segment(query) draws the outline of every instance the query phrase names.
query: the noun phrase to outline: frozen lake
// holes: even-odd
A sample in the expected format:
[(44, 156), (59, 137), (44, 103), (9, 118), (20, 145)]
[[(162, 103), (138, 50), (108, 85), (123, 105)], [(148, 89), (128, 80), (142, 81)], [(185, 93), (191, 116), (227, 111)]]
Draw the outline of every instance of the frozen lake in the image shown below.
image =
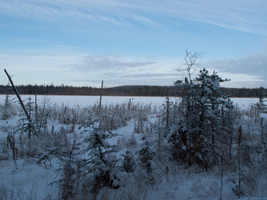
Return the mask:
[[(82, 107), (91, 106), (99, 103), (100, 97), (98, 96), (67, 96), (61, 95), (57, 96), (51, 95), (38, 95), (37, 98), (39, 103), (42, 103), (43, 101), (47, 101), (51, 104), (66, 105), (73, 107), (73, 106), (77, 106)], [(164, 97), (152, 97), (120, 96), (103, 96), (102, 99), (102, 105), (128, 103), (130, 99), (133, 103), (151, 104), (153, 106), (160, 106), (164, 103), (166, 98)], [(234, 105), (238, 105), (238, 107), (242, 108), (246, 108), (250, 105), (254, 104), (258, 102), (258, 98), (231, 98), (234, 103)], [(21, 95), (22, 98), (25, 102), (30, 96), (33, 102), (35, 97), (34, 95)], [(3, 105), (6, 95), (0, 95), (0, 105)], [(180, 102), (181, 98), (177, 97), (178, 98), (172, 97), (169, 99), (174, 102), (179, 100)], [(14, 95), (10, 95), (10, 99), (12, 99), (17, 102), (18, 102), (16, 96)]]

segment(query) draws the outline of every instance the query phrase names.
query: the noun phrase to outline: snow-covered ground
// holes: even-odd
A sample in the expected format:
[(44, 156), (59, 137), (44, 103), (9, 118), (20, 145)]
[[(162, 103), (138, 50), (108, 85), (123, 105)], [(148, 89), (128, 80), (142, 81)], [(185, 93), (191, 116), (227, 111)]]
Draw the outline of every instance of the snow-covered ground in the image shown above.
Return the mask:
[[(82, 107), (91, 106), (95, 104), (98, 104), (100, 100), (100, 96), (75, 96), (57, 95), (59, 96), (51, 95), (38, 95), (37, 98), (38, 102), (42, 102), (45, 100), (51, 103), (52, 104), (63, 105), (61, 104), (67, 105), (71, 107), (76, 106)], [(166, 97), (153, 97), (119, 96), (103, 96), (102, 99), (102, 105), (128, 103), (130, 99), (133, 103), (151, 104), (153, 106), (160, 106), (165, 103)], [(231, 98), (232, 102), (233, 100), (234, 105), (238, 105), (239, 108), (248, 108), (249, 105), (254, 104), (258, 102), (258, 98)], [(21, 95), (22, 99), (24, 100), (29, 99), (30, 96), (33, 102), (35, 98), (35, 96), (33, 95)], [(0, 95), (0, 105), (2, 105), (6, 96), (7, 95)], [(170, 101), (174, 101), (172, 102), (178, 101), (182, 100), (178, 97), (178, 98), (170, 97)], [(15, 99), (13, 100), (17, 101), (16, 96), (14, 95), (10, 95), (10, 99)]]
[(234, 105), (238, 105), (237, 106), (242, 109), (246, 109), (251, 105), (255, 105), (258, 101), (259, 103), (259, 99), (257, 98), (231, 98), (232, 102), (233, 100)]
[(47, 169), (40, 165), (38, 165), (34, 159), (24, 158), (26, 159), (21, 159), (17, 160), (17, 169), (15, 164), (12, 160), (4, 161), (0, 161), (0, 199), (6, 199), (5, 196), (12, 196), (11, 200), (12, 199), (16, 200), (23, 199), (21, 200), (32, 199), (49, 199), (49, 197), (57, 197), (57, 189), (50, 184), (55, 180), (55, 173), (52, 171)]
[[(41, 199), (56, 199), (57, 195), (57, 189), (56, 185), (51, 184), (55, 179), (55, 172), (40, 165), (39, 166), (34, 158), (17, 159), (17, 168), (15, 163), (11, 160), (0, 160), (0, 200), (5, 199), (5, 195), (11, 197), (15, 200), (18, 199)], [(185, 172), (177, 170), (177, 174), (172, 174), (164, 179), (164, 184), (157, 185), (149, 189), (144, 199), (157, 200), (163, 200), (192, 199), (190, 200), (218, 199), (220, 188), (220, 180), (218, 175), (202, 173), (197, 174), (195, 173), (189, 174), (189, 170)], [(99, 96), (45, 96), (39, 95), (37, 98), (40, 103), (47, 101), (51, 105), (57, 104), (59, 106), (63, 104), (66, 106), (73, 107), (77, 106), (81, 107), (92, 106), (99, 103)], [(143, 135), (134, 131), (134, 120), (130, 120), (126, 126), (118, 128), (114, 132), (118, 135), (109, 142), (112, 144), (119, 144), (127, 149), (136, 148), (142, 141)], [(119, 104), (131, 102), (160, 107), (165, 103), (165, 97), (125, 97), (103, 96), (102, 101), (102, 105)], [(6, 138), (8, 130), (16, 124), (18, 117), (6, 121), (0, 120), (0, 139)], [(258, 102), (258, 98), (232, 98), (235, 105), (242, 109), (247, 109), (249, 106)], [(223, 199), (238, 199), (231, 190), (232, 186), (228, 179), (230, 177), (224, 177)], [(246, 197), (241, 200), (267, 200), (267, 197), (255, 198)], [(23, 101), (31, 97), (34, 102), (34, 95), (22, 95)], [(0, 105), (4, 105), (5, 95), (0, 95)], [(151, 116), (150, 121), (155, 121), (158, 116)], [(171, 101), (180, 101), (180, 98), (171, 98)], [(54, 124), (56, 129), (62, 125)], [(17, 101), (13, 94), (10, 98)]]

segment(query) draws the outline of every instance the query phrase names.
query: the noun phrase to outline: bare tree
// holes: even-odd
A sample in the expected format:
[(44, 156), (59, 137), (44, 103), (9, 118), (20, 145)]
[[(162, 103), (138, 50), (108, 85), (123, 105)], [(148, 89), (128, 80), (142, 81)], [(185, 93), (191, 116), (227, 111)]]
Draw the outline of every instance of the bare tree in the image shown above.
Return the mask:
[(194, 52), (186, 50), (185, 53), (186, 54), (184, 58), (185, 62), (186, 70), (187, 71), (189, 80), (188, 80), (190, 84), (191, 84), (193, 80), (192, 79), (192, 74), (193, 74), (195, 70), (193, 68), (198, 60), (201, 59), (201, 53), (197, 52), (194, 51)]
[[(35, 130), (34, 125), (33, 125), (31, 117), (30, 112), (28, 112), (24, 104), (16, 87), (13, 82), (12, 78), (11, 77), (6, 70), (5, 68), (4, 71), (6, 74), (8, 78), (17, 97), (24, 112), (27, 118), (28, 122), (28, 130), (29, 146), (29, 152), (28, 152), (30, 155), (31, 151), (31, 138), (32, 132), (35, 133), (36, 133)], [(30, 101), (29, 104), (30, 106)]]

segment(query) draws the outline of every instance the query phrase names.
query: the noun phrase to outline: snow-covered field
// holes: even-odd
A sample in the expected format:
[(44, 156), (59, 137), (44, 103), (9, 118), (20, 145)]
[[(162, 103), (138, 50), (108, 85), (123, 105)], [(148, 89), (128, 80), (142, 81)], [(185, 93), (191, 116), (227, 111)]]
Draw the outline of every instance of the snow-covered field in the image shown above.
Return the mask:
[[(63, 105), (61, 104), (67, 105), (71, 107), (76, 106), (82, 107), (91, 106), (95, 104), (98, 104), (100, 100), (100, 96), (68, 96), (62, 95), (58, 96), (50, 95), (38, 95), (37, 98), (40, 103), (46, 100), (52, 104)], [(102, 105), (128, 103), (130, 99), (133, 103), (151, 104), (153, 106), (160, 106), (165, 103), (166, 97), (143, 97), (121, 96), (103, 96), (102, 99)], [(248, 106), (254, 104), (258, 102), (258, 98), (231, 98), (232, 102), (233, 100), (234, 105), (236, 105), (240, 108), (248, 108)], [(21, 95), (22, 99), (25, 100), (29, 98), (31, 98), (33, 102), (35, 98), (35, 96), (33, 95)], [(181, 98), (177, 97), (179, 98), (170, 97), (170, 101), (176, 102), (175, 101), (179, 102)], [(2, 105), (4, 101), (5, 97), (5, 95), (0, 95), (0, 105)], [(10, 95), (11, 100), (12, 99), (17, 100), (15, 95)]]
[[(40, 165), (36, 163), (36, 159), (27, 157), (20, 158), (14, 163), (11, 159), (7, 160), (0, 160), (0, 200), (5, 199), (23, 199), (43, 199), (47, 200), (52, 199), (57, 199), (58, 195), (56, 184), (51, 184), (57, 177), (55, 171)], [(194, 169), (186, 171), (178, 168), (175, 174), (170, 174), (162, 179), (163, 183), (149, 188), (145, 191), (140, 190), (144, 193), (142, 199), (151, 200), (162, 200), (166, 199), (170, 200), (189, 199), (201, 200), (208, 199), (218, 199), (220, 190), (220, 178), (218, 174), (214, 173), (193, 173)], [(59, 107), (63, 105), (72, 108), (83, 108), (89, 106), (98, 105), (100, 100), (99, 96), (48, 96), (38, 95), (37, 98), (40, 105), (44, 102), (51, 106), (58, 105)], [(112, 144), (118, 144), (125, 149), (138, 149), (138, 145), (142, 143), (143, 138), (149, 136), (135, 131), (137, 120), (132, 118), (125, 126), (120, 127), (113, 131), (118, 135), (109, 142)], [(128, 104), (129, 100), (133, 104), (149, 105), (162, 108), (165, 101), (165, 97), (130, 97), (102, 96), (102, 105)], [(15, 126), (19, 116), (6, 120), (0, 120), (0, 139), (5, 140), (8, 132)], [(223, 199), (238, 199), (233, 193), (231, 189), (235, 185), (231, 182), (234, 178), (228, 175), (224, 177)], [(258, 102), (258, 98), (231, 98), (235, 105), (244, 110), (249, 108), (249, 106)], [(49, 131), (52, 125), (57, 130), (63, 127), (67, 130), (71, 128), (71, 124), (64, 125), (48, 121)], [(133, 196), (136, 192), (136, 198), (131, 198), (137, 200), (141, 198), (138, 185), (131, 185)], [(158, 120), (157, 114), (152, 114), (146, 122), (149, 125)], [(260, 198), (254, 197), (246, 197), (240, 199), (244, 200), (267, 200), (267, 197), (261, 196), (259, 191)], [(30, 96), (33, 102), (35, 97), (32, 95), (22, 95), (22, 98), (26, 103)], [(0, 105), (4, 105), (6, 95), (0, 95)], [(11, 94), (10, 98), (19, 106), (15, 96)], [(178, 102), (182, 99), (173, 97), (169, 100)], [(81, 136), (76, 126), (73, 131), (76, 132), (78, 137)], [(161, 167), (165, 164), (158, 163), (160, 173)], [(74, 138), (73, 133), (69, 133), (68, 136)], [(58, 164), (54, 162), (54, 168)], [(266, 194), (266, 191), (262, 191), (262, 194)]]

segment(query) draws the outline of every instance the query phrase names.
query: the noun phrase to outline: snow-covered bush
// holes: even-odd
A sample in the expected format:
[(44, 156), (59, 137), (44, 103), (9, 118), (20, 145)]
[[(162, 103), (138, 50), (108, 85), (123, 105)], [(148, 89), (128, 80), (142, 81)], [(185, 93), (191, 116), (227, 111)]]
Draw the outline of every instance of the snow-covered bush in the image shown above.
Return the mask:
[(179, 122), (174, 126), (172, 128), (168, 137), (173, 150), (172, 153), (174, 159), (186, 163), (188, 166), (196, 164), (206, 169), (218, 163), (218, 147), (222, 136), (227, 134), (222, 125), (222, 122), (230, 115), (226, 113), (232, 111), (226, 107), (229, 105), (229, 99), (219, 91), (219, 83), (225, 81), (214, 72), (210, 75), (206, 69), (201, 69), (194, 81), (185, 81), (184, 87), (186, 91), (186, 95), (182, 97), (182, 101), (180, 104), (182, 114)]
[(7, 120), (13, 117), (17, 114), (15, 108), (15, 107), (12, 102), (12, 100), (11, 100), (9, 95), (7, 94), (5, 98), (4, 104), (0, 106), (1, 116), (1, 120)]
[(138, 144), (135, 136), (133, 135), (129, 135), (131, 136), (124, 136), (120, 137), (117, 141), (117, 144), (122, 147), (128, 147), (126, 148), (136, 147), (137, 143)]
[(126, 151), (125, 154), (121, 155), (123, 156), (123, 160), (122, 165), (124, 171), (128, 173), (134, 172), (137, 164), (136, 163), (136, 159), (132, 153), (131, 151)]

